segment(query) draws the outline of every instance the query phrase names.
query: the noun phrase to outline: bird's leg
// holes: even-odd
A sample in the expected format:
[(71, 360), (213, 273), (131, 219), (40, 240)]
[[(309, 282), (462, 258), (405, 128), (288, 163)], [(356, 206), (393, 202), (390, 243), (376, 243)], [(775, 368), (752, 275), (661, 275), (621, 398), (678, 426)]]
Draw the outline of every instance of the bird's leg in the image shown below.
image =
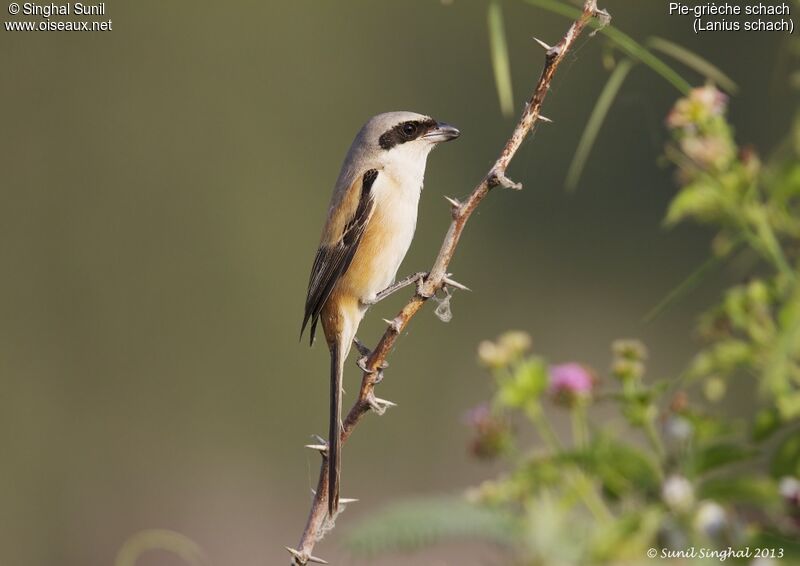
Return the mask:
[(428, 274), (428, 272), (418, 272), (408, 276), (384, 289), (375, 295), (375, 297), (367, 301), (362, 301), (364, 305), (371, 306), (381, 301), (396, 292), (412, 284), (418, 284), (423, 281)]
[[(356, 362), (357, 366), (363, 371), (367, 373), (376, 373), (367, 367), (367, 362), (372, 352), (368, 347), (356, 337), (355, 337), (353, 341), (356, 348), (361, 356)], [(377, 370), (380, 377), (382, 370), (388, 368), (388, 362), (383, 361)]]

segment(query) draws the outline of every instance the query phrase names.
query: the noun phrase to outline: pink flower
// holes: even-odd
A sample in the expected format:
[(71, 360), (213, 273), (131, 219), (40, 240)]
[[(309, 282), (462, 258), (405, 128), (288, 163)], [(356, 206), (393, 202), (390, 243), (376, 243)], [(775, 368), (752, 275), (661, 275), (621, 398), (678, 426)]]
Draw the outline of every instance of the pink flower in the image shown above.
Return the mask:
[(712, 85), (708, 85), (692, 89), (688, 96), (677, 101), (667, 118), (667, 125), (673, 129), (682, 128), (690, 130), (703, 125), (712, 118), (724, 115), (727, 105), (728, 97)]
[(511, 432), (508, 420), (499, 415), (494, 414), (488, 404), (481, 404), (468, 411), (463, 421), (473, 429), (474, 435), (470, 443), (469, 449), (473, 456), (485, 460), (493, 459), (504, 452), (509, 447), (511, 440)]
[(594, 384), (595, 379), (591, 371), (579, 363), (572, 362), (563, 364), (551, 366), (549, 371), (550, 381), (550, 392), (556, 401), (569, 406), (579, 399), (585, 399), (590, 397)]

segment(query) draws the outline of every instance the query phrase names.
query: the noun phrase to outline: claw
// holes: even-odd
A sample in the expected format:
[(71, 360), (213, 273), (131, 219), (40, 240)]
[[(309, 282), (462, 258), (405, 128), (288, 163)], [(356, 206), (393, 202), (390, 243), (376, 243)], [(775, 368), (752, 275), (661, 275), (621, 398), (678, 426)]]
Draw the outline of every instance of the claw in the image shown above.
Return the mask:
[(362, 342), (356, 337), (354, 337), (353, 342), (359, 352), (362, 356), (368, 356), (372, 351)]
[(425, 292), (424, 288), (428, 274), (424, 274), (426, 275), (417, 280), (416, 285), (416, 293), (421, 297), (430, 298), (430, 294)]

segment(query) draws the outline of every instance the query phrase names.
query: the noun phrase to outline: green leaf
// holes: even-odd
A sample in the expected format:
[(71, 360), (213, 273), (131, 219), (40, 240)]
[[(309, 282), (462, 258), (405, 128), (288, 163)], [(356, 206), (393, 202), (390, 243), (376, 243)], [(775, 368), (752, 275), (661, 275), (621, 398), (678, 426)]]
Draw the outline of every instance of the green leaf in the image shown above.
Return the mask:
[(754, 346), (748, 342), (736, 339), (725, 339), (717, 342), (695, 357), (689, 370), (689, 375), (693, 377), (704, 377), (714, 373), (726, 375), (737, 369), (747, 366), (753, 362), (754, 352)]
[(752, 437), (754, 441), (759, 442), (766, 440), (781, 427), (782, 421), (779, 412), (776, 408), (772, 407), (758, 411), (755, 417), (752, 430)]
[(705, 77), (731, 94), (735, 94), (738, 90), (736, 83), (727, 75), (707, 60), (695, 53), (679, 45), (665, 39), (657, 37), (652, 37), (647, 40), (647, 45), (663, 53), (672, 57)]
[(586, 163), (590, 152), (596, 140), (600, 129), (617, 94), (633, 65), (631, 59), (626, 59), (616, 66), (600, 94), (585, 127), (579, 143), (570, 165), (565, 183), (567, 190), (574, 191), (577, 185)]
[(502, 114), (507, 117), (513, 115), (513, 92), (510, 68), (510, 60), (505, 30), (502, 8), (499, 1), (495, 0), (489, 4), (487, 16), (492, 64), (500, 107)]
[(548, 462), (552, 464), (561, 463), (560, 472), (554, 477), (563, 479), (563, 464), (571, 463), (579, 467), (582, 471), (595, 477), (601, 482), (604, 492), (612, 498), (620, 498), (632, 491), (656, 493), (660, 484), (659, 471), (655, 463), (644, 450), (638, 449), (601, 434), (599, 434), (592, 444), (584, 450), (563, 452)]
[(735, 477), (733, 478), (717, 478), (708, 480), (702, 483), (698, 491), (699, 499), (709, 499), (724, 503), (748, 503), (760, 505), (771, 505), (780, 501), (776, 484), (767, 478), (747, 477)]
[(662, 523), (664, 513), (657, 506), (651, 506), (639, 511), (627, 513), (618, 520), (603, 525), (599, 525), (592, 542), (593, 558), (600, 564), (619, 564), (623, 561), (633, 564), (638, 563), (648, 548), (652, 547)]
[(521, 408), (526, 406), (530, 403), (538, 400), (546, 388), (547, 384), (547, 369), (543, 361), (539, 358), (531, 358), (521, 363), (515, 368), (512, 376), (501, 381), (497, 395), (497, 399), (500, 405), (511, 408)]
[(604, 490), (612, 497), (619, 498), (633, 490), (644, 492), (655, 492), (659, 485), (659, 472), (656, 465), (646, 454), (642, 449), (638, 449), (604, 436), (600, 436), (592, 448), (595, 460), (595, 472), (602, 483)]
[(518, 530), (516, 521), (509, 513), (472, 504), (461, 498), (453, 497), (438, 497), (440, 498), (414, 500), (392, 504), (378, 512), (370, 514), (367, 518), (355, 524), (347, 533), (344, 540), (346, 546), (355, 554), (367, 557), (390, 551), (410, 551), (439, 542), (445, 539), (464, 538), (478, 539), (509, 546), (515, 542)]
[(794, 391), (796, 392), (787, 392), (780, 395), (776, 400), (776, 404), (783, 419), (788, 421), (789, 420), (800, 418), (800, 392)]
[[(692, 86), (679, 74), (669, 66), (632, 38), (618, 29), (610, 25), (604, 26), (593, 19), (589, 25), (597, 29), (625, 53), (631, 57), (645, 64), (672, 85), (683, 94), (688, 94)], [(525, 0), (527, 3), (574, 20), (580, 16), (580, 10), (556, 0)]]
[(785, 476), (789, 476), (800, 477), (800, 431), (796, 431), (781, 442), (772, 459), (771, 466), (771, 472), (774, 478), (779, 478)]
[(756, 449), (732, 443), (717, 443), (698, 450), (694, 457), (693, 466), (693, 470), (695, 474), (701, 474), (724, 466), (732, 463), (741, 461), (752, 457), (758, 453)]
[(725, 201), (722, 194), (717, 188), (701, 183), (689, 184), (682, 189), (670, 204), (665, 221), (666, 225), (671, 226), (688, 217), (693, 217), (700, 221), (709, 222), (719, 219), (725, 207)]

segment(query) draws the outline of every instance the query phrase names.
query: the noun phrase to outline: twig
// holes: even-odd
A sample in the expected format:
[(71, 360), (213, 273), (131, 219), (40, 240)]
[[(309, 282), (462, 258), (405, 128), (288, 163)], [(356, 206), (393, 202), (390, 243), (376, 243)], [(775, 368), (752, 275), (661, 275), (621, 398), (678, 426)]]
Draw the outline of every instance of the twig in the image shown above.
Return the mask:
[[(341, 443), (345, 443), (365, 414), (373, 410), (381, 414), (391, 403), (375, 397), (374, 387), (382, 378), (382, 368), (399, 335), (427, 301), (449, 283), (447, 270), (467, 221), (478, 205), (493, 188), (502, 186), (519, 190), (522, 186), (506, 178), (507, 167), (522, 143), (537, 121), (550, 121), (539, 114), (556, 70), (589, 21), (597, 16), (604, 25), (611, 17), (603, 10), (597, 8), (596, 0), (585, 0), (581, 16), (573, 22), (559, 43), (551, 47), (539, 41), (546, 50), (544, 67), (536, 86), (512, 134), (490, 171), (463, 203), (450, 198), (452, 221), (433, 266), (428, 275), (418, 286), (416, 293), (389, 324), (382, 337), (366, 361), (358, 397), (344, 420), (341, 431)], [(311, 563), (326, 564), (324, 560), (312, 555), (315, 544), (334, 526), (334, 518), (328, 517), (327, 495), (328, 489), (328, 462), (325, 450), (320, 450), (323, 456), (318, 482), (307, 523), (297, 549), (286, 547), (292, 556), (292, 566), (301, 566)], [(311, 449), (320, 449), (320, 445), (310, 445)]]

